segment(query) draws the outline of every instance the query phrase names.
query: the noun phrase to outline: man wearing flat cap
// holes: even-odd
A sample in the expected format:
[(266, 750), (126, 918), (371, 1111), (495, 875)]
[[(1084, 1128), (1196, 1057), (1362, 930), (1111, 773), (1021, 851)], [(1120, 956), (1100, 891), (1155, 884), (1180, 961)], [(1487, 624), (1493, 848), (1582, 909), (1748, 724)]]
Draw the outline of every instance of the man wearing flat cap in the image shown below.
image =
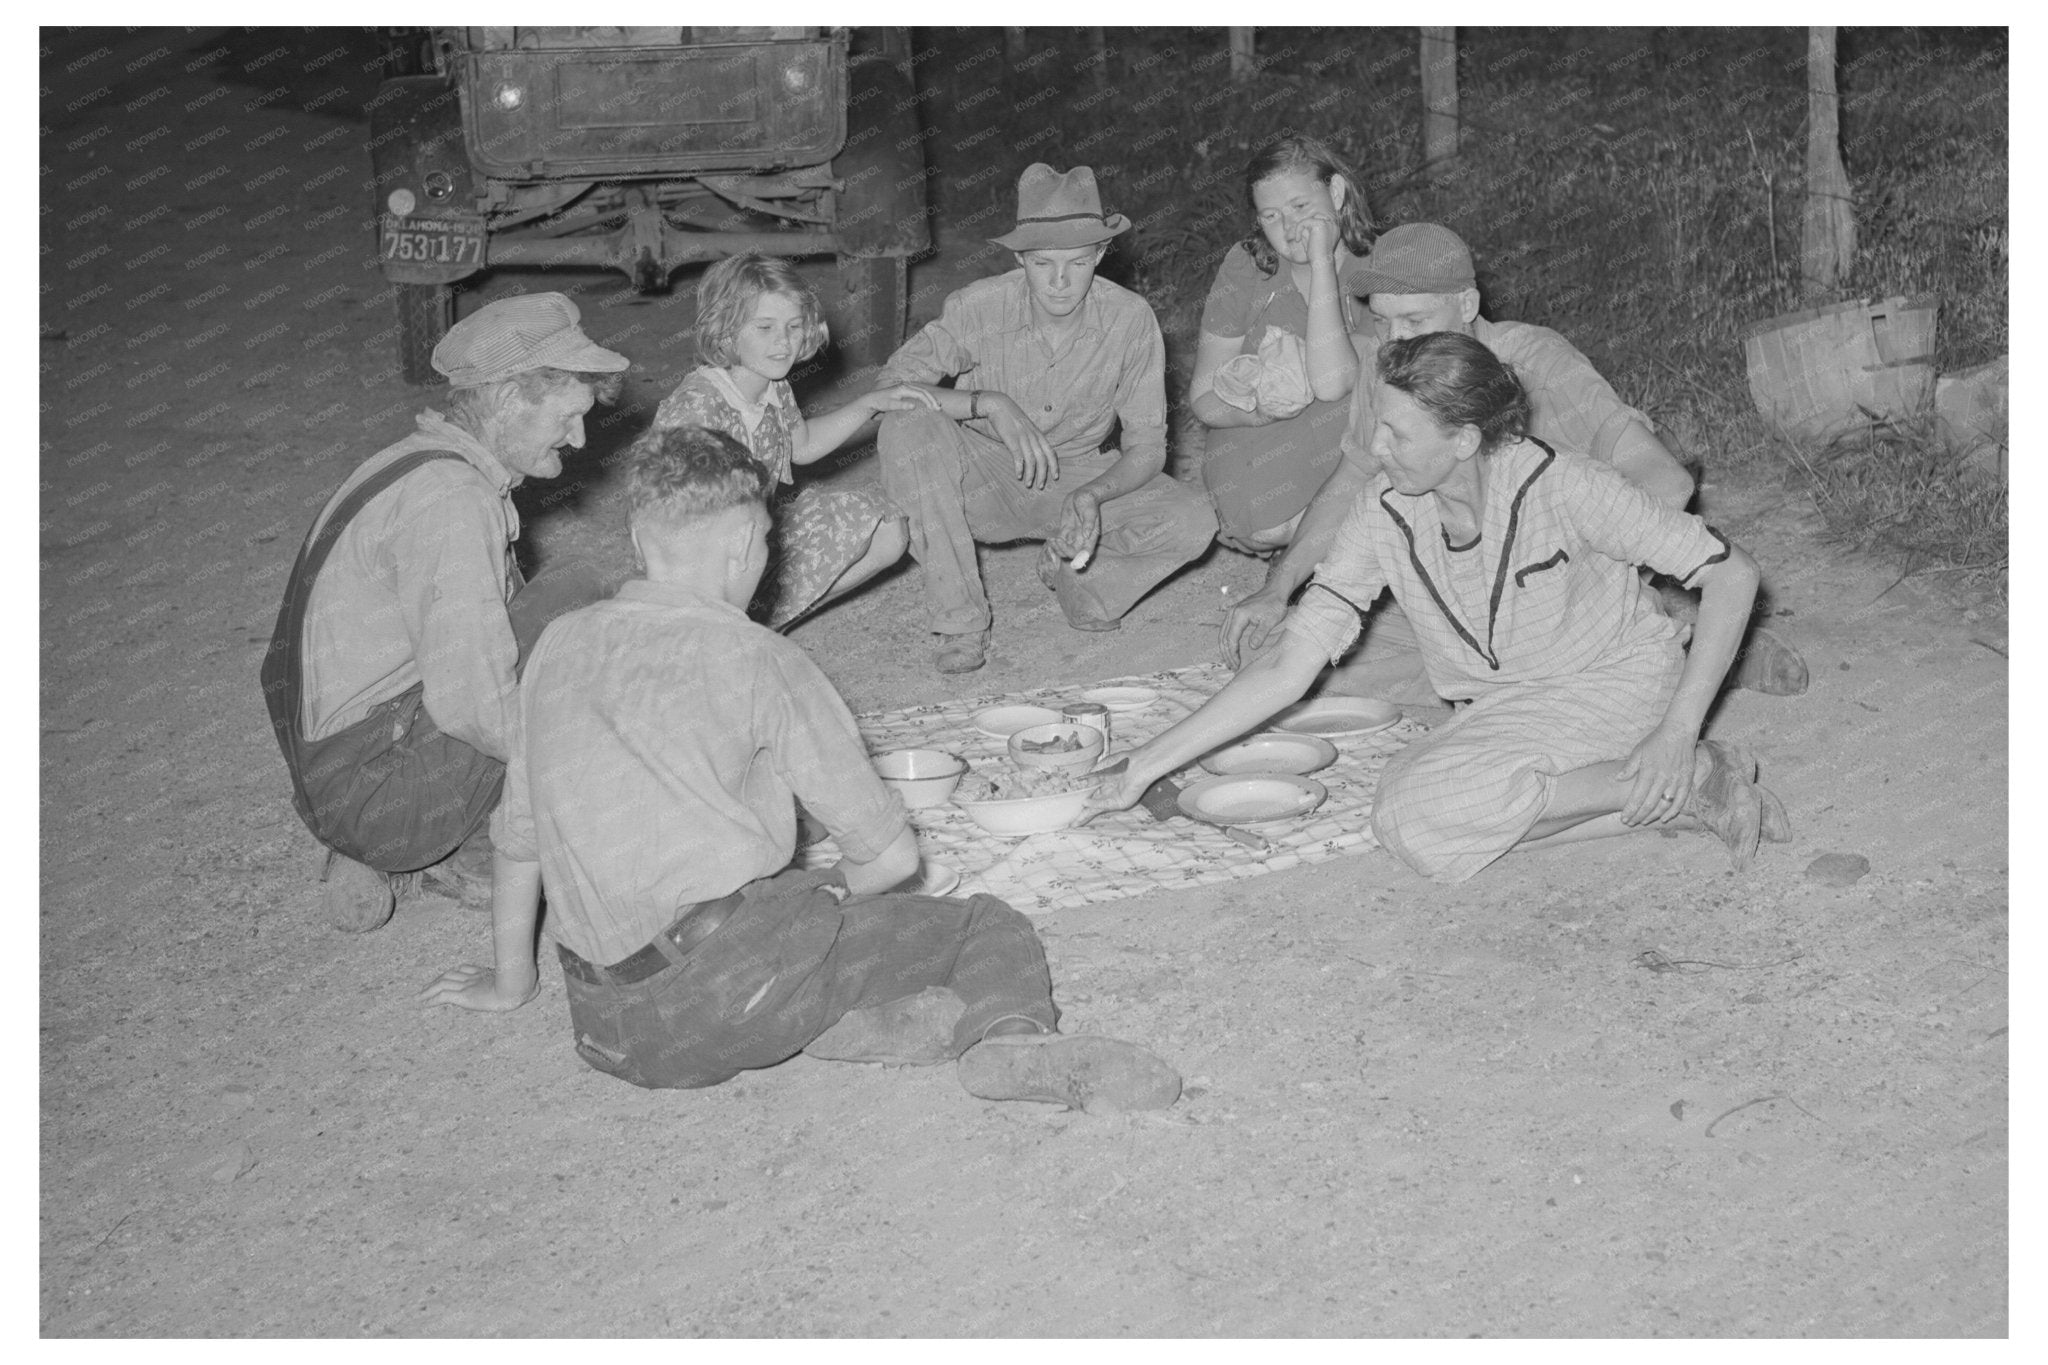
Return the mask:
[[(1495, 322), (1480, 316), (1480, 298), (1471, 251), (1457, 234), (1440, 224), (1421, 222), (1391, 228), (1339, 281), (1346, 293), (1366, 298), (1376, 323), (1375, 335), (1360, 345), (1362, 379), (1354, 391), (1349, 425), (1341, 444), (1342, 462), (1310, 504), (1286, 552), (1270, 566), (1265, 585), (1230, 611), (1224, 625), (1224, 654), (1234, 664), (1246, 649), (1256, 650), (1285, 612), (1288, 600), (1315, 569), (1358, 496), (1379, 472), (1369, 450), (1378, 420), (1372, 376), (1381, 343), (1438, 331), (1474, 337), (1512, 367), (1526, 388), (1532, 408), (1530, 434), (1551, 445), (1603, 462), (1660, 503), (1683, 510), (1695, 490), (1692, 478), (1655, 434), (1647, 415), (1623, 402), (1582, 353), (1553, 329), (1519, 321)], [(1434, 702), (1408, 623), (1396, 605), (1380, 606), (1383, 619), (1334, 686), (1398, 702)], [(1735, 685), (1781, 694), (1804, 691), (1807, 668), (1791, 646), (1766, 630), (1756, 628), (1731, 678)], [(1665, 612), (1688, 623), (1697, 613), (1697, 600), (1675, 589), (1662, 597)]]
[(316, 519), (294, 567), (263, 673), (265, 694), (302, 817), (329, 851), (323, 898), (329, 922), (350, 933), (376, 929), (392, 915), (395, 878), (437, 865), (481, 828), (497, 801), (516, 696), (515, 665), (548, 618), (597, 596), (593, 585), (573, 576), (539, 579), (525, 591), (511, 548), (521, 529), (510, 491), (527, 478), (551, 478), (562, 472), (562, 450), (584, 445), (584, 416), (598, 399), (612, 401), (630, 361), (585, 336), (573, 301), (551, 292), (495, 301), (453, 327), (432, 353), (432, 366), (450, 381), (446, 413), (423, 410), (412, 433), (369, 458), (347, 478)]
[[(931, 629), (941, 637), (935, 663), (941, 673), (966, 673), (984, 664), (993, 619), (976, 558), (976, 542), (1044, 541), (1038, 572), (1076, 630), (1110, 631), (1145, 593), (1211, 544), (1216, 524), (1206, 499), (1165, 474), (1166, 425), (1161, 334), (1151, 308), (1141, 297), (1094, 274), (1111, 240), (1131, 227), (1126, 216), (1103, 214), (1092, 169), (1080, 167), (1061, 173), (1042, 163), (1026, 168), (1018, 183), (1018, 221), (1013, 231), (992, 241), (1014, 253), (1017, 269), (950, 294), (939, 317), (908, 340), (878, 372), (876, 387), (911, 383), (926, 388), (938, 410), (886, 414), (877, 443), (885, 492), (909, 519), (911, 552), (922, 566)], [(1104, 448), (1119, 427), (1118, 448)]]

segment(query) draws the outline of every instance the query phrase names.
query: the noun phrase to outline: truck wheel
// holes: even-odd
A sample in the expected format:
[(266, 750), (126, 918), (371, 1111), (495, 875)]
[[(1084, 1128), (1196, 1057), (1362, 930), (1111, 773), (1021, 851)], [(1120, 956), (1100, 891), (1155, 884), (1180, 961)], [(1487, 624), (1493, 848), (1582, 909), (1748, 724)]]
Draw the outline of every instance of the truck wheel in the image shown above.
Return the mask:
[(839, 355), (843, 373), (849, 376), (878, 367), (892, 355), (903, 339), (907, 301), (907, 263), (902, 256), (864, 258), (838, 257), (839, 292), (830, 318), (833, 344)]
[(454, 322), (453, 287), (446, 284), (401, 284), (393, 285), (398, 321), (398, 349), (401, 374), (406, 383), (419, 387), (445, 382), (431, 364), (432, 351)]

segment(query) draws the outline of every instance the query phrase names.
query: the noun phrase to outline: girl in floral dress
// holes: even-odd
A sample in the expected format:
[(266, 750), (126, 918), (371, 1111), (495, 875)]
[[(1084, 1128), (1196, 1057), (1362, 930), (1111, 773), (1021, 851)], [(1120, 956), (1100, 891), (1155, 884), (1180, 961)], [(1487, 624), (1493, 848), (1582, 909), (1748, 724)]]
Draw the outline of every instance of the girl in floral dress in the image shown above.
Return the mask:
[(909, 544), (904, 516), (876, 490), (791, 488), (793, 466), (811, 463), (842, 446), (873, 415), (931, 404), (910, 385), (878, 390), (809, 420), (801, 413), (786, 377), (794, 365), (820, 350), (827, 336), (816, 295), (785, 259), (746, 252), (720, 261), (707, 270), (699, 286), (695, 337), (702, 364), (687, 375), (661, 404), (654, 419), (657, 428), (696, 425), (723, 432), (744, 445), (785, 486), (775, 509), (778, 562), (764, 586), (768, 625), (781, 630), (815, 608), (851, 590), (901, 558)]

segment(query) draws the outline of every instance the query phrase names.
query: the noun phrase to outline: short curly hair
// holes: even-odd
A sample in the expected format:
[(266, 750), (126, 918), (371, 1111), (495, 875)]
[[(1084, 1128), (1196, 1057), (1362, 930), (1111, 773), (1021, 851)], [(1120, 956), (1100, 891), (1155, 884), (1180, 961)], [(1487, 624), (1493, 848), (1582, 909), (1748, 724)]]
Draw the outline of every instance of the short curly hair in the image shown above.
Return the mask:
[(627, 451), (629, 522), (650, 519), (673, 527), (747, 504), (765, 506), (773, 486), (773, 475), (742, 445), (724, 433), (699, 426), (682, 426), (647, 430)]
[(1446, 431), (1471, 424), (1481, 433), (1481, 454), (1527, 434), (1533, 411), (1526, 390), (1511, 367), (1475, 338), (1452, 332), (1436, 332), (1388, 342), (1380, 348), (1376, 371), (1381, 381), (1414, 399)]
[(797, 361), (808, 359), (825, 345), (826, 335), (819, 299), (788, 260), (755, 252), (746, 252), (722, 259), (706, 270), (697, 288), (698, 307), (694, 333), (699, 362), (728, 368), (737, 361), (732, 341), (750, 318), (757, 298), (769, 292), (793, 299), (799, 306), (805, 330), (805, 343)]

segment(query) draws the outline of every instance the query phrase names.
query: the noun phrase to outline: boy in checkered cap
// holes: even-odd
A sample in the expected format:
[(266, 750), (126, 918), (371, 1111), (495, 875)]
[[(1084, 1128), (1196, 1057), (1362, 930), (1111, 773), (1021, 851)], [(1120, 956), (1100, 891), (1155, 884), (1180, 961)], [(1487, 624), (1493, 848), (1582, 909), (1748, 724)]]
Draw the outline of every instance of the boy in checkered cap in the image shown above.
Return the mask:
[(562, 294), (550, 292), (494, 301), (454, 326), (436, 347), (431, 363), (450, 383), (445, 412), (421, 411), (415, 431), (363, 462), (329, 500), (307, 536), (264, 668), (264, 687), (301, 816), (329, 851), (323, 898), (328, 922), (347, 932), (373, 931), (391, 917), (399, 878), (422, 869), (457, 894), (487, 885), (487, 850), (448, 857), (482, 826), (499, 797), (519, 657), (548, 617), (597, 594), (594, 572), (544, 575), (525, 586), (512, 556), (520, 522), (510, 494), (525, 479), (560, 475), (563, 449), (584, 445), (584, 416), (596, 402), (614, 400), (629, 359), (595, 344), (580, 330), (578, 308)]

